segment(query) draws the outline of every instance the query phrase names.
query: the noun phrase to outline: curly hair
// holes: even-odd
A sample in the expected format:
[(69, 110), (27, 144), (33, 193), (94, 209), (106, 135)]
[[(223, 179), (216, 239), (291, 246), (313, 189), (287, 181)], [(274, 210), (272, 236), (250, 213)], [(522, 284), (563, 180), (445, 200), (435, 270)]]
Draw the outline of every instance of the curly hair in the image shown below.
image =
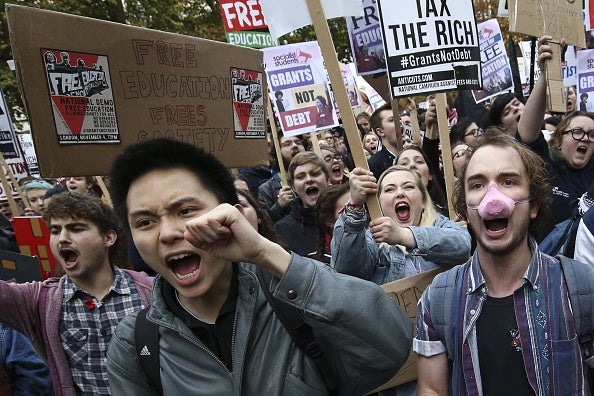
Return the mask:
[[(550, 178), (543, 160), (535, 153), (527, 147), (506, 133), (494, 128), (488, 128), (474, 147), (469, 147), (467, 165), (468, 165), (477, 151), (486, 146), (491, 146), (503, 148), (511, 148), (517, 152), (525, 170), (528, 181), (531, 205), (539, 205), (539, 210), (536, 217), (530, 220), (529, 229), (530, 233), (534, 235), (546, 222), (550, 214), (552, 199), (551, 189), (549, 183)], [(462, 175), (456, 179), (452, 196), (452, 203), (455, 211), (461, 219), (468, 221), (467, 215), (465, 182), (467, 169), (466, 165), (462, 171)]]
[(54, 196), (49, 204), (44, 213), (43, 217), (50, 228), (53, 219), (65, 219), (69, 218), (87, 220), (94, 224), (103, 235), (112, 230), (117, 234), (116, 242), (109, 248), (109, 260), (112, 265), (125, 266), (126, 262), (126, 252), (127, 240), (124, 233), (112, 208), (102, 202), (100, 198), (86, 194), (80, 194), (69, 192), (65, 192)]

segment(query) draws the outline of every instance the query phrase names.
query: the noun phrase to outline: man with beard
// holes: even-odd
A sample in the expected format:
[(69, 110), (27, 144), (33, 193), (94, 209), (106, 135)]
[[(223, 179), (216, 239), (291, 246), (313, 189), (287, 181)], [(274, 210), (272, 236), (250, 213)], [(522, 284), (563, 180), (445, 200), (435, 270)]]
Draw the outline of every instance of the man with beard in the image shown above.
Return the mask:
[[(269, 301), (293, 306), (315, 334), (321, 350), (335, 373), (337, 395), (363, 395), (390, 378), (403, 363), (408, 355), (411, 326), (405, 313), (377, 285), (337, 273), (323, 264), (288, 252), (281, 246), (260, 235), (243, 214), (245, 208), (239, 204), (231, 173), (213, 156), (194, 146), (173, 140), (157, 139), (130, 146), (114, 161), (111, 174), (111, 195), (116, 212), (129, 231), (142, 258), (158, 273), (146, 319), (158, 328), (158, 350), (146, 347), (146, 353), (156, 354), (160, 367), (158, 378), (149, 377), (142, 367), (137, 348), (135, 337), (136, 318), (132, 315), (122, 320), (113, 337), (107, 354), (109, 379), (114, 395), (144, 396), (157, 394), (149, 382), (160, 380), (166, 395), (329, 395), (323, 376), (313, 359), (297, 346), (272, 309)], [(266, 271), (274, 276), (265, 286), (272, 293), (268, 300), (258, 280), (258, 271)]]
[[(268, 180), (260, 185), (258, 189), (258, 200), (260, 204), (270, 215), (273, 222), (276, 222), (289, 213), (291, 204), (295, 197), (290, 186), (282, 186), (280, 172), (277, 172)], [(305, 151), (304, 143), (300, 136), (283, 136), (279, 133), (279, 142), (284, 169), (287, 169), (292, 158), (299, 153)]]
[[(417, 333), (412, 347), (419, 354), (418, 367), (419, 395), (447, 394), (464, 395), (501, 395), (505, 394), (538, 395), (549, 394), (586, 395), (582, 357), (573, 314), (566, 282), (558, 259), (540, 253), (532, 234), (547, 217), (551, 200), (544, 163), (535, 153), (508, 135), (489, 131), (478, 145), (472, 149), (467, 167), (456, 182), (453, 201), (456, 211), (473, 230), (477, 240), (477, 247), (472, 258), (465, 264), (439, 275), (424, 293), (418, 305)], [(444, 326), (445, 315), (450, 325)], [(586, 349), (591, 348), (591, 338)]]
[(121, 249), (126, 246), (113, 210), (98, 198), (82, 194), (64, 193), (54, 197), (43, 214), (51, 233), (50, 244), (52, 252), (66, 274), (59, 278), (50, 278), (45, 281), (19, 284), (0, 281), (0, 317), (3, 323), (25, 334), (43, 359), (48, 363), (52, 376), (55, 395), (110, 395), (105, 358), (109, 342), (116, 326), (123, 317), (141, 309), (149, 304), (153, 278), (145, 274), (121, 269), (115, 265), (123, 263)]

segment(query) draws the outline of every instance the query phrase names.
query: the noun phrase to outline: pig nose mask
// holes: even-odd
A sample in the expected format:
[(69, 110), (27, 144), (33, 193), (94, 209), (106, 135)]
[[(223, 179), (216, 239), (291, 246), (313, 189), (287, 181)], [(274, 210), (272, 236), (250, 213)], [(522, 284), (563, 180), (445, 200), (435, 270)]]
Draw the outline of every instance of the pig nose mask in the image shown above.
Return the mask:
[(485, 220), (490, 220), (498, 218), (509, 218), (514, 210), (515, 205), (529, 202), (531, 198), (515, 201), (504, 194), (499, 190), (494, 182), (489, 183), (488, 190), (478, 206), (466, 204), (468, 209), (477, 210), (479, 215)]

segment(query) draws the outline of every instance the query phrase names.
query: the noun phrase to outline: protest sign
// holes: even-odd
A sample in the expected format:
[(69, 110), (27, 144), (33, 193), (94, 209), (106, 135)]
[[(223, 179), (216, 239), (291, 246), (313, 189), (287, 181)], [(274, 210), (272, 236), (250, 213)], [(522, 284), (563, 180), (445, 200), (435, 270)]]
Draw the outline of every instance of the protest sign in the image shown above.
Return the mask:
[(566, 49), (563, 63), (562, 64), (563, 84), (565, 87), (576, 86), (577, 84), (577, 49), (575, 46), (569, 45)]
[(377, 0), (387, 61), (388, 73), (392, 97), (414, 96), (421, 93), (438, 92), (455, 89), (481, 89), (482, 83), (480, 68), (480, 53), (472, 0), (442, 0), (440, 2), (416, 0), (396, 1), (388, 0)]
[[(532, 57), (531, 44), (529, 41), (521, 41), (517, 43), (520, 48), (523, 57), (524, 73), (526, 78), (524, 82), (529, 84), (530, 80), (531, 58)], [(535, 83), (540, 77), (541, 71), (535, 59), (534, 64), (534, 70), (533, 77)]]
[(36, 154), (34, 146), (33, 139), (30, 133), (20, 133), (16, 135), (19, 141), (23, 154), (30, 176), (40, 177)]
[[(435, 269), (382, 285), (381, 287), (392, 299), (398, 303), (407, 314), (411, 321), (416, 325), (417, 317), (417, 303), (423, 292), (431, 282), (436, 275), (445, 270), (441, 267)], [(393, 378), (375, 391), (386, 389), (401, 384), (415, 380), (417, 377), (416, 367), (417, 357), (411, 347), (411, 352), (408, 359), (403, 366)]]
[(49, 243), (50, 235), (50, 231), (42, 217), (37, 216), (13, 217), (12, 221), (16, 239), (21, 253), (28, 256), (35, 256), (39, 258), (39, 263), (41, 270), (42, 281), (55, 275), (57, 263), (56, 259), (51, 252)]
[[(113, 159), (125, 146), (137, 142), (162, 137), (169, 137), (196, 145), (215, 155), (228, 167), (249, 166), (267, 158), (263, 96), (264, 89), (261, 51), (213, 41), (14, 5), (6, 5), (11, 41), (18, 77), (30, 120), (41, 173), (45, 177), (57, 177), (67, 175), (99, 175), (107, 173)], [(51, 34), (47, 34), (48, 25), (52, 27)]]
[(508, 0), (509, 18), (509, 27), (510, 31), (530, 35), (536, 37), (547, 35), (552, 36), (557, 41), (564, 37), (567, 44), (572, 44), (582, 48), (586, 47), (584, 30), (582, 2), (580, 1), (536, 0)]
[(299, 43), (263, 49), (265, 67), (269, 88), (281, 125), (284, 136), (293, 136), (321, 129), (326, 129), (338, 125), (337, 117), (333, 99), (330, 95), (329, 79), (317, 41)]
[[(312, 18), (309, 11), (307, 0), (260, 0), (260, 5), (266, 18), (271, 35), (276, 40), (281, 36), (304, 26), (312, 24)], [(361, 0), (320, 0), (321, 6), (326, 19), (350, 15), (357, 16), (361, 16), (363, 9)]]
[[(0, 153), (4, 160), (0, 169), (5, 174), (7, 185), (11, 190), (12, 196), (19, 197), (19, 192), (12, 179), (13, 177), (17, 181), (28, 176), (27, 166), (21, 152), (13, 126), (9, 111), (2, 89), (0, 87)], [(7, 195), (5, 189), (4, 184), (0, 184), (0, 200), (7, 200)]]
[(385, 72), (386, 68), (384, 48), (382, 39), (381, 28), (379, 17), (375, 4), (375, 0), (363, 0), (363, 16), (352, 16), (346, 17), (347, 29), (352, 51), (352, 57), (354, 60), (358, 75), (364, 75)]
[(270, 34), (258, 0), (220, 0), (219, 3), (227, 38), (227, 42), (237, 45), (253, 48), (263, 48), (277, 45), (277, 40), (273, 40)]
[(496, 19), (491, 19), (478, 25), (478, 31), (481, 54), (482, 73), (483, 83), (483, 90), (473, 90), (472, 92), (476, 103), (480, 103), (497, 95), (504, 91), (513, 89), (512, 73), (501, 32), (499, 25)]
[(579, 99), (579, 104), (575, 106), (582, 111), (594, 112), (594, 49), (589, 50), (584, 50), (578, 51), (578, 81), (577, 92), (576, 94)]
[(18, 283), (23, 283), (37, 281), (41, 281), (42, 279), (39, 261), (38, 258), (21, 254), (20, 254), (5, 250), (0, 250), (0, 279), (6, 281), (13, 280)]
[(340, 69), (341, 73), (347, 93), (349, 102), (354, 115), (364, 110), (364, 104), (355, 77), (353, 73), (354, 66), (353, 62), (345, 65), (342, 65)]

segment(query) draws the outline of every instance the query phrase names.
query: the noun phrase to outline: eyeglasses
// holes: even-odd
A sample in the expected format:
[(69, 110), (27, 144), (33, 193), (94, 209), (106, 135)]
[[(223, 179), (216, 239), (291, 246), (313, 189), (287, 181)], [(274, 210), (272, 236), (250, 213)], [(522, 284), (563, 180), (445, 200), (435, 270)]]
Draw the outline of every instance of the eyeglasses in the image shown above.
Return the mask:
[(464, 149), (460, 149), (454, 153), (453, 157), (452, 159), (454, 160), (458, 158), (466, 156), (466, 154), (468, 149), (466, 148)]
[(476, 128), (474, 129), (473, 129), (467, 133), (464, 134), (464, 138), (465, 137), (472, 135), (475, 137), (478, 137), (482, 135), (483, 133), (483, 129), (481, 128)]
[(591, 142), (594, 142), (594, 131), (587, 132), (583, 130), (578, 128), (575, 128), (570, 130), (562, 132), (563, 136), (564, 135), (568, 133), (571, 133), (572, 138), (575, 140), (580, 141), (584, 139), (587, 135), (587, 140)]
[(299, 146), (303, 146), (303, 142), (301, 140), (297, 139), (293, 140), (288, 140), (281, 143), (280, 146), (283, 148), (291, 147), (294, 144)]
[(328, 156), (324, 157), (324, 161), (327, 163), (331, 163), (335, 161), (338, 162), (342, 161), (342, 157), (339, 155), (335, 155), (333, 156)]

